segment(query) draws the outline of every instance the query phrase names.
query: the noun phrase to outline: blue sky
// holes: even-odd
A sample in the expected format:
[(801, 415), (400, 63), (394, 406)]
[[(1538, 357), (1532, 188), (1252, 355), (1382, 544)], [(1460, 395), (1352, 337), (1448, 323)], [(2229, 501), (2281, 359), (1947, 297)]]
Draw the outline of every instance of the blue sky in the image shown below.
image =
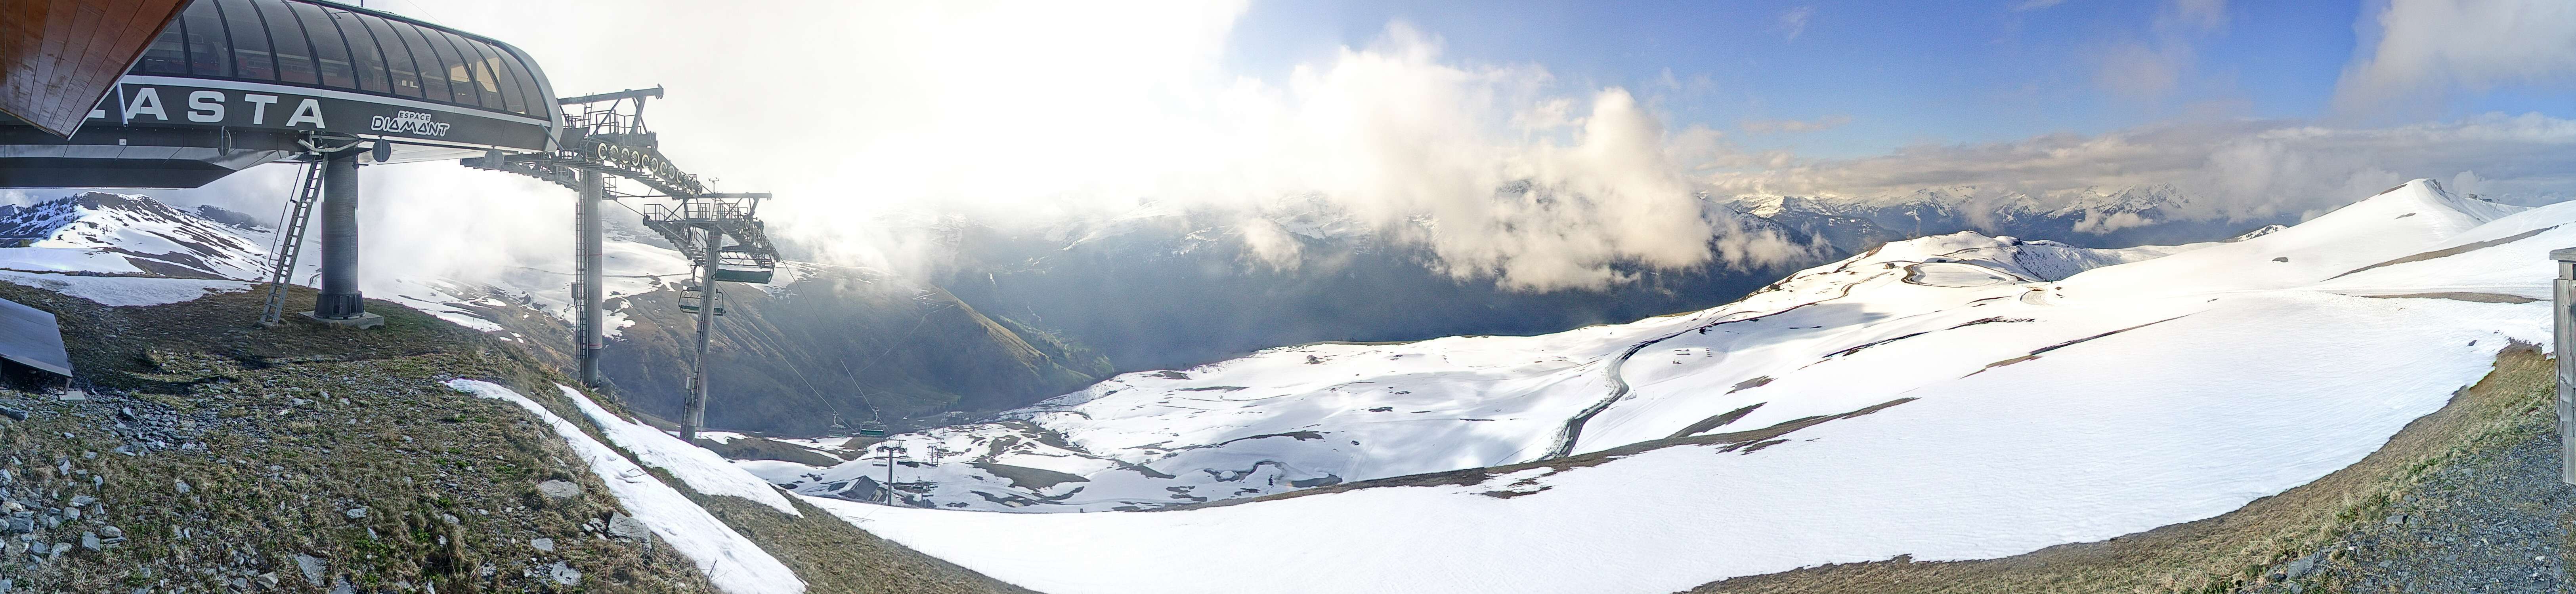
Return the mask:
[[(1257, 1), (1237, 24), (1228, 51), (1233, 68), (1268, 76), (1299, 63), (1321, 61), (1342, 46), (1365, 47), (1399, 21), (1442, 39), (1446, 62), (1539, 64), (1569, 88), (1622, 86), (1647, 97), (1675, 128), (1701, 123), (1728, 132), (1748, 148), (1792, 148), (1811, 156), (1859, 156), (1919, 143), (1992, 142), (2056, 132), (2092, 134), (2181, 119), (2238, 118), (2325, 119), (2340, 76), (2375, 22), (2378, 7), (2351, 1), (2299, 0), (2224, 4), (2217, 22), (2180, 16), (2174, 2), (2075, 0), (2024, 9), (2026, 0), (1984, 2), (1682, 2), (1610, 3), (1523, 0), (1479, 3), (1327, 0), (1323, 1)], [(2571, 103), (2564, 91), (2509, 87), (2453, 100), (2440, 110), (2447, 118), (2486, 112), (2567, 114)], [(2145, 91), (2105, 80), (2122, 76), (2121, 55), (2153, 55), (2175, 75), (2162, 91)], [(1742, 120), (1822, 120), (1848, 117), (1848, 123), (1818, 133), (1742, 135)]]

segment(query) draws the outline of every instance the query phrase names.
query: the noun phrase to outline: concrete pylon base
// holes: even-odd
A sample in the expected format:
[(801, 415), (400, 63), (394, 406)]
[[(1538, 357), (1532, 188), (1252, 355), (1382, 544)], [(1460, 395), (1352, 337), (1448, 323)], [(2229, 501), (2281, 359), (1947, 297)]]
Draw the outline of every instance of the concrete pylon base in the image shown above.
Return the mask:
[(319, 324), (330, 327), (341, 328), (366, 329), (385, 326), (385, 319), (380, 315), (372, 313), (361, 313), (355, 317), (345, 318), (326, 318), (317, 316), (313, 311), (300, 312), (298, 317), (303, 321)]

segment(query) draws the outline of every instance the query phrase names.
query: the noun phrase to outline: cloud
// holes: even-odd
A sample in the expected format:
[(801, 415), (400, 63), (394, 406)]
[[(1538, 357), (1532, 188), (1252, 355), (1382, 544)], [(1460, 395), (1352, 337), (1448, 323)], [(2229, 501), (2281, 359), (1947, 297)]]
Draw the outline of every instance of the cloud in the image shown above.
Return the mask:
[[(756, 3), (715, 11), (674, 0), (633, 8), (603, 1), (584, 3), (457, 2), (436, 8), (443, 23), (516, 43), (536, 57), (562, 95), (664, 84), (669, 92), (648, 110), (666, 155), (727, 191), (774, 191), (763, 211), (774, 237), (828, 262), (929, 273), (947, 250), (930, 220), (961, 218), (1012, 230), (1104, 217), (1148, 207), (1214, 214), (1206, 220), (1240, 220), (1251, 266), (1295, 271), (1305, 253), (1284, 229), (1251, 224), (1320, 209), (1355, 222), (1364, 232), (1426, 250), (1433, 270), (1532, 291), (1607, 286), (1646, 268), (1771, 265), (1804, 255), (1805, 247), (1744, 230), (1703, 205), (1691, 167), (1722, 151), (1717, 132), (1701, 127), (1672, 128), (1627, 88), (1561, 85), (1547, 69), (1533, 64), (1483, 64), (1446, 58), (1439, 38), (1396, 23), (1375, 40), (1311, 60), (1281, 75), (1254, 77), (1227, 70), (1220, 61), (1242, 3), (1176, 2), (1064, 5), (961, 3)], [(371, 270), (486, 280), (520, 267), (569, 269), (571, 191), (513, 176), (426, 162), (367, 169), (365, 255)], [(179, 197), (259, 213), (276, 212), (292, 171), (268, 166)], [(640, 43), (613, 30), (760, 30), (704, 44)], [(571, 31), (548, 24), (578, 20), (596, 25)]]
[[(1431, 265), (1459, 279), (1492, 278), (1505, 287), (1533, 290), (1597, 287), (1629, 279), (1621, 264), (1663, 268), (1695, 266), (1715, 260), (1738, 266), (1772, 265), (1805, 252), (1774, 237), (1746, 236), (1733, 222), (1704, 211), (1685, 159), (1710, 152), (1717, 135), (1699, 127), (1668, 135), (1666, 124), (1625, 88), (1601, 88), (1573, 96), (1549, 93), (1552, 76), (1533, 66), (1466, 66), (1441, 61), (1436, 40), (1398, 26), (1375, 47), (1345, 50), (1329, 63), (1302, 66), (1282, 86), (1244, 85), (1232, 111), (1263, 116), (1236, 119), (1214, 147), (1222, 184), (1193, 178), (1193, 191), (1167, 193), (1206, 207), (1274, 209), (1279, 195), (1308, 196), (1399, 241), (1428, 247), (1437, 258)], [(1250, 247), (1289, 246), (1258, 232)], [(1277, 267), (1282, 255), (1264, 252), (1261, 258)], [(1286, 208), (1312, 208), (1308, 201), (1292, 201)]]
[(1839, 127), (1851, 122), (1852, 118), (1847, 115), (1836, 114), (1820, 117), (1813, 120), (1749, 120), (1740, 122), (1739, 127), (1749, 133), (1797, 133), (1823, 131)]
[(2173, 0), (2161, 7), (2151, 21), (2147, 37), (2107, 43), (2094, 50), (2095, 82), (2099, 87), (2127, 99), (2153, 102), (2170, 95), (2192, 76), (2198, 56), (2198, 44), (2207, 36), (2224, 28), (2226, 20), (2226, 0)]
[(2195, 53), (2190, 45), (2182, 43), (2156, 43), (2135, 42), (2112, 45), (2096, 57), (2095, 83), (2101, 88), (2130, 99), (2154, 99), (2163, 97), (2177, 88), (2190, 66)]
[(2576, 87), (2576, 4), (2562, 0), (2392, 0), (2370, 20), (2377, 25), (2376, 39), (2367, 39), (2339, 78), (2333, 103), (2338, 114), (2366, 117), (2422, 117), (2438, 114), (2455, 98), (2507, 86), (2522, 85), (2558, 91)]
[(1785, 41), (1793, 41), (1802, 34), (1815, 10), (1813, 6), (1802, 6), (1785, 11), (1779, 17), (1779, 28), (1783, 33)]
[[(2157, 125), (2096, 135), (2052, 134), (2005, 142), (1905, 147), (1887, 155), (1853, 159), (1803, 159), (1780, 154), (1746, 155), (1732, 163), (1736, 170), (1715, 174), (1707, 181), (1729, 193), (1871, 196), (1902, 194), (1929, 187), (1974, 186), (1980, 195), (2026, 194), (2048, 198), (2095, 187), (2111, 190), (2137, 185), (2170, 184), (2195, 199), (2177, 215), (2195, 219), (2253, 219), (2318, 213), (2411, 178), (2474, 179), (2476, 191), (2525, 203), (2576, 197), (2576, 173), (2564, 165), (2576, 161), (2576, 121), (2535, 114), (2487, 114), (2459, 120), (2383, 128), (2340, 128), (2286, 120), (2239, 120)], [(2106, 228), (2136, 222), (2104, 220), (2096, 223)]]
[(2160, 21), (2166, 21), (2205, 31), (2219, 29), (2227, 23), (2226, 11), (2228, 0), (2174, 0), (2160, 17)]
[(2043, 9), (2055, 6), (2061, 4), (2066, 0), (2027, 0), (2011, 8), (2014, 11), (2027, 11)]

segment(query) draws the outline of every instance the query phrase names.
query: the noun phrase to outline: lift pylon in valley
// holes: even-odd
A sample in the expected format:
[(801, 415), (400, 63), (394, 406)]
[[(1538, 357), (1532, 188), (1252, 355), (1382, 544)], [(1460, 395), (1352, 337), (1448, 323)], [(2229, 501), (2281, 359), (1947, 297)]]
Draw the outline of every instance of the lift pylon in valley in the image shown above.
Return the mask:
[(679, 433), (682, 440), (692, 440), (703, 425), (709, 390), (707, 359), (716, 317), (722, 314), (720, 282), (766, 284), (774, 275), (778, 254), (765, 235), (765, 224), (754, 217), (759, 202), (769, 195), (762, 193), (742, 194), (704, 194), (667, 205), (653, 205), (644, 212), (644, 223), (681, 250), (693, 262), (693, 284), (684, 289), (680, 308), (696, 315), (695, 350)]

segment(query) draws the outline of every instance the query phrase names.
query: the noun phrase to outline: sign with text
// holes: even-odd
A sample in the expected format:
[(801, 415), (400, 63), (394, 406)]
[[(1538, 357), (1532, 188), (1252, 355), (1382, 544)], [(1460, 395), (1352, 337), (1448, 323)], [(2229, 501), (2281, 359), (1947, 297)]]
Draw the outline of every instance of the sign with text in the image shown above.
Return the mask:
[(548, 128), (525, 116), (480, 113), (472, 108), (444, 106), (419, 101), (313, 89), (306, 93), (291, 92), (296, 88), (271, 85), (255, 90), (128, 82), (109, 93), (89, 115), (90, 123), (153, 127), (165, 126), (303, 130), (427, 139), (450, 143), (544, 150)]

